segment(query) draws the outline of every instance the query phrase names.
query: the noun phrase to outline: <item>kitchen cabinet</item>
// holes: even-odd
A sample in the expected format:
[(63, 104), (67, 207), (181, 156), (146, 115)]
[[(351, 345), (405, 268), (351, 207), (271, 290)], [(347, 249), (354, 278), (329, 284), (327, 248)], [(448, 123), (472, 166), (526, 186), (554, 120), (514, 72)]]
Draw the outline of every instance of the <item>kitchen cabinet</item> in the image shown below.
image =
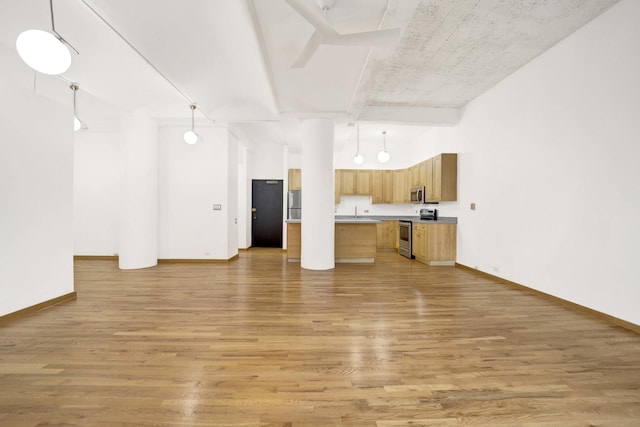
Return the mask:
[(403, 169), (399, 170), (393, 170), (393, 203), (410, 203), (409, 196), (410, 198), (410, 187), (408, 184), (407, 173), (408, 175), (408, 169)]
[(409, 188), (426, 186), (427, 180), (427, 161), (423, 161), (409, 168), (409, 173), (410, 177)]
[(299, 169), (289, 169), (288, 172), (288, 189), (291, 190), (301, 190), (301, 170)]
[(419, 261), (432, 266), (445, 265), (455, 265), (456, 255), (456, 236), (457, 224), (441, 224), (435, 223), (431, 224), (414, 222), (412, 230), (412, 255)]
[(412, 225), (412, 254), (416, 259), (423, 260), (426, 258), (426, 224), (414, 223)]
[(393, 203), (393, 170), (373, 170), (372, 173), (371, 187), (372, 193), (372, 204)]
[(357, 195), (357, 170), (349, 169), (340, 169), (335, 172), (340, 174), (340, 178), (339, 179), (340, 185), (339, 187), (341, 195)]
[(396, 231), (397, 223), (399, 221), (393, 220), (383, 221), (377, 224), (377, 241), (376, 248), (380, 250), (393, 250), (396, 248), (398, 239)]
[[(334, 240), (334, 250), (335, 262), (366, 263), (371, 263), (375, 262), (376, 250), (376, 223), (356, 221), (350, 222), (335, 223)], [(299, 262), (301, 258), (301, 222), (287, 222), (287, 258), (288, 262)]]
[(342, 174), (341, 174), (340, 170), (335, 170), (334, 175), (335, 175), (334, 188), (334, 192), (335, 204), (339, 204), (341, 201), (341, 178)]
[(425, 198), (427, 202), (453, 201), (457, 200), (457, 153), (443, 153), (426, 161), (427, 163), (426, 171), (427, 175), (427, 182), (425, 194)]
[(356, 170), (356, 195), (372, 195), (372, 176), (373, 170)]

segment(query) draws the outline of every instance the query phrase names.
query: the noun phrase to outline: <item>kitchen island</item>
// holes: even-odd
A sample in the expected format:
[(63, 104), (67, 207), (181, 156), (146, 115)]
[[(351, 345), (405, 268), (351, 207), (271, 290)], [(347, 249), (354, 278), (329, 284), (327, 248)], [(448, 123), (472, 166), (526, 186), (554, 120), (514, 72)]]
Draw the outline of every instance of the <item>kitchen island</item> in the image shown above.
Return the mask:
[[(335, 262), (340, 263), (375, 263), (377, 232), (376, 226), (382, 221), (373, 219), (372, 218), (336, 218), (335, 223)], [(289, 262), (299, 262), (301, 257), (301, 220), (291, 219), (287, 221), (287, 258)]]

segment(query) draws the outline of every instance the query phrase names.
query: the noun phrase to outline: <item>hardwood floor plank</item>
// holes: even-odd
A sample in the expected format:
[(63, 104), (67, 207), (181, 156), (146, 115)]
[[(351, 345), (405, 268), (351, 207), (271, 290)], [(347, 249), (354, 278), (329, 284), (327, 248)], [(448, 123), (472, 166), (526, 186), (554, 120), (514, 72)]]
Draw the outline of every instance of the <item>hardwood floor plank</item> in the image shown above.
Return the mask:
[(251, 249), (230, 263), (192, 263), (164, 264), (144, 270), (118, 270), (116, 261), (85, 259), (75, 260), (77, 299), (39, 311), (0, 321), (0, 426), (334, 426), (431, 426), (435, 425), (530, 426), (638, 425), (640, 418), (640, 336), (607, 321), (459, 267), (430, 267), (389, 252), (379, 252), (373, 265), (338, 264), (332, 271), (307, 271), (288, 261), (281, 250)]

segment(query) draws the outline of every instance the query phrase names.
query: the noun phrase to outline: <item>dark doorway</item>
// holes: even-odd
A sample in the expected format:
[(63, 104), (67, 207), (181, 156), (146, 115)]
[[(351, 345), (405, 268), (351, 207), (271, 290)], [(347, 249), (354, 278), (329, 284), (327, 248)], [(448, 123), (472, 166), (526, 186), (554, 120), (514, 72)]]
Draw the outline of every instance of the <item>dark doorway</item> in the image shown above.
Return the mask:
[(252, 180), (252, 247), (273, 247), (282, 248), (283, 214), (283, 180)]

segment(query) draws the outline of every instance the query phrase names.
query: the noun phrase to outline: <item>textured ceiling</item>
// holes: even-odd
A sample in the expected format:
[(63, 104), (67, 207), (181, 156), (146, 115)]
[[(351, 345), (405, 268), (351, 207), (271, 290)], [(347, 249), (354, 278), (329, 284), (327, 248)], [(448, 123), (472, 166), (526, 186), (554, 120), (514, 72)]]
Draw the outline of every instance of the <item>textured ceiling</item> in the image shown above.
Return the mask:
[[(384, 127), (401, 140), (405, 124), (448, 125), (457, 123), (464, 105), (615, 4), (618, 0), (323, 0), (332, 6), (323, 14), (317, 0), (54, 0), (56, 29), (80, 51), (63, 77), (36, 76), (15, 54), (15, 39), (21, 31), (32, 28), (50, 29), (49, 2), (45, 0), (0, 0), (0, 61), (2, 77), (53, 98), (71, 100), (68, 82), (79, 82), (78, 100), (86, 121), (97, 123), (142, 107), (161, 120), (178, 122), (190, 119), (189, 102), (198, 103), (197, 122), (231, 123), (234, 129), (252, 139), (286, 144), (294, 148), (299, 145), (299, 118), (328, 117), (337, 121), (337, 144), (345, 143), (351, 135), (346, 123), (354, 120), (362, 123), (361, 131), (376, 134)], [(401, 36), (396, 45), (379, 47), (320, 44), (303, 68), (290, 68), (316, 29), (300, 12), (302, 8), (320, 16), (316, 21), (341, 34), (399, 27)], [(415, 127), (407, 127), (406, 138), (416, 137)]]
[(450, 0), (446, 1), (420, 1), (407, 25), (401, 41), (393, 53), (374, 56), (366, 67), (365, 76), (350, 107), (359, 120), (379, 119), (379, 113), (395, 108), (394, 116), (412, 118), (419, 122), (421, 112), (428, 123), (429, 112), (438, 121), (436, 114), (451, 108), (458, 109), (594, 18), (612, 5), (617, 0), (560, 0), (556, 1), (534, 0)]

